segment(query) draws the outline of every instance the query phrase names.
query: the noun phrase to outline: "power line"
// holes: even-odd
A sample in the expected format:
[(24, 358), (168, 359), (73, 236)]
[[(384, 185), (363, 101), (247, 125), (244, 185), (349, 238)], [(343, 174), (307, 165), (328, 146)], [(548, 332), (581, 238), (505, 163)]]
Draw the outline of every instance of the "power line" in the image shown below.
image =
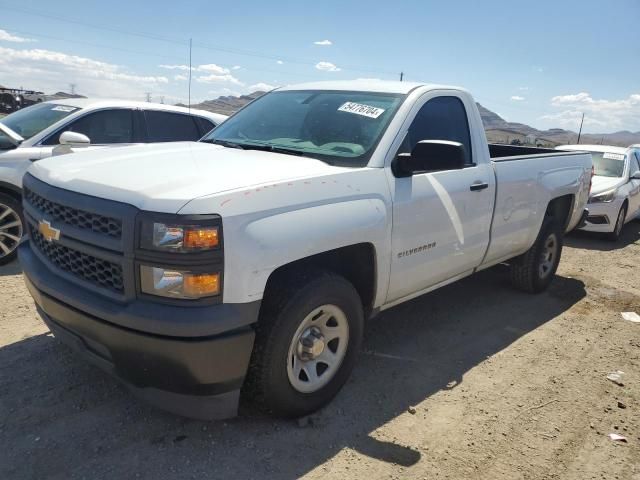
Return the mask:
[[(168, 59), (178, 63), (184, 62), (184, 57), (163, 55), (151, 52), (146, 52), (134, 50), (107, 45), (69, 39), (58, 36), (46, 35), (29, 31), (12, 29), (13, 32), (25, 35), (36, 36), (69, 43), (76, 44), (117, 51), (144, 56), (146, 57), (153, 56), (160, 58)], [(260, 72), (273, 73), (291, 76), (298, 76), (313, 79), (317, 79), (317, 75), (286, 71), (278, 69), (256, 68), (252, 67), (250, 71)]]
[[(106, 25), (72, 19), (56, 15), (9, 5), (2, 3), (2, 8), (41, 17), (91, 28), (105, 30), (135, 36), (152, 40), (161, 41), (183, 46), (188, 43), (187, 41), (158, 35), (146, 32), (126, 30)], [(237, 55), (248, 56), (276, 60), (282, 60), (288, 63), (311, 66), (315, 66), (318, 63), (305, 60), (263, 52), (252, 51), (217, 45), (214, 45), (201, 42), (195, 42), (195, 47)], [(373, 69), (365, 66), (349, 65), (341, 65), (340, 69), (364, 73), (372, 73), (390, 75), (395, 75), (394, 72)]]
[(177, 61), (183, 61), (182, 57), (165, 55), (152, 52), (146, 52), (117, 47), (110, 45), (99, 44), (85, 41), (73, 40), (66, 38), (21, 30), (12, 29), (13, 32), (25, 35), (36, 36), (64, 42), (89, 46), (117, 51), (121, 51), (127, 53), (145, 56), (146, 57), (152, 56)]

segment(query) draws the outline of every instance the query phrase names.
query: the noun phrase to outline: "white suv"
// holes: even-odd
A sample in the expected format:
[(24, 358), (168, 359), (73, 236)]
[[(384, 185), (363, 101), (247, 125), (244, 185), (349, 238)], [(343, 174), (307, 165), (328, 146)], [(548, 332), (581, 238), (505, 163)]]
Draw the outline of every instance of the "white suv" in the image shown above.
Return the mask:
[(15, 249), (23, 231), (21, 203), (22, 177), (32, 162), (58, 154), (69, 153), (77, 149), (89, 149), (109, 146), (159, 142), (196, 141), (228, 117), (205, 111), (152, 103), (82, 99), (66, 99), (40, 103), (18, 111), (0, 119), (0, 265), (10, 262), (15, 256)]

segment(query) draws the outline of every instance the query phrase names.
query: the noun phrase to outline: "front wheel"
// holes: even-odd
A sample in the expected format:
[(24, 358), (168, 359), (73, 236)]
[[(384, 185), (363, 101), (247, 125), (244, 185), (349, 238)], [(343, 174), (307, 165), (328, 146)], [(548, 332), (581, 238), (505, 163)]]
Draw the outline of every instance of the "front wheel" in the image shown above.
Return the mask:
[(17, 254), (16, 250), (23, 233), (23, 224), (22, 209), (20, 204), (17, 200), (10, 196), (0, 193), (0, 265), (4, 265), (12, 261), (16, 258)]
[(531, 293), (538, 293), (547, 289), (554, 277), (560, 261), (563, 243), (563, 232), (552, 217), (547, 217), (544, 221), (534, 245), (524, 254), (512, 260), (510, 266), (512, 283), (519, 289)]
[(281, 417), (298, 417), (310, 414), (328, 403), (336, 395), (348, 378), (354, 366), (362, 338), (364, 321), (361, 300), (353, 285), (341, 276), (326, 271), (317, 271), (313, 273), (291, 277), (267, 294), (256, 330), (256, 341), (244, 393), (257, 403), (260, 408)]
[(620, 209), (617, 217), (613, 232), (607, 233), (607, 238), (611, 241), (616, 241), (619, 239), (623, 229), (626, 217), (627, 210), (627, 206), (625, 203)]

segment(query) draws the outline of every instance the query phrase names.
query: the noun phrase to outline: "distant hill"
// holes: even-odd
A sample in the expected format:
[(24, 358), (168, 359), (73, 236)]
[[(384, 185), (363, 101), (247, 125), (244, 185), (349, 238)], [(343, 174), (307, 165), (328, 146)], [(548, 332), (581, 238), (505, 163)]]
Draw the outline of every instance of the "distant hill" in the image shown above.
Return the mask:
[[(509, 122), (480, 104), (477, 103), (482, 120), (490, 142), (503, 143), (509, 143), (516, 139), (524, 143), (528, 140), (546, 146), (554, 146), (564, 144), (576, 144), (578, 136), (577, 132), (557, 128), (541, 131), (525, 124)], [(581, 134), (580, 144), (599, 144), (623, 146), (628, 146), (635, 143), (640, 143), (640, 132), (621, 131), (607, 134)]]
[(79, 98), (87, 98), (86, 96), (59, 91), (54, 94), (50, 95), (47, 95), (48, 99), (52, 100), (55, 99)]
[[(200, 109), (220, 114), (229, 115), (235, 112), (248, 103), (261, 96), (267, 92), (261, 91), (257, 91), (247, 95), (242, 95), (238, 97), (234, 96), (222, 96), (212, 100), (206, 100), (200, 103), (191, 105), (192, 108)], [(178, 104), (178, 106), (187, 107), (183, 104)]]
[[(553, 147), (559, 145), (577, 142), (577, 132), (556, 128), (542, 131), (523, 123), (508, 122), (497, 114), (478, 103), (478, 108), (490, 143), (510, 143), (516, 140), (520, 143)], [(195, 108), (222, 114), (230, 115), (251, 101), (267, 92), (257, 91), (247, 95), (237, 96), (222, 96), (212, 100), (208, 100), (191, 106)], [(589, 143), (625, 146), (640, 142), (640, 132), (621, 131), (608, 134), (582, 134), (580, 143), (588, 144)], [(178, 106), (187, 106), (182, 104)]]

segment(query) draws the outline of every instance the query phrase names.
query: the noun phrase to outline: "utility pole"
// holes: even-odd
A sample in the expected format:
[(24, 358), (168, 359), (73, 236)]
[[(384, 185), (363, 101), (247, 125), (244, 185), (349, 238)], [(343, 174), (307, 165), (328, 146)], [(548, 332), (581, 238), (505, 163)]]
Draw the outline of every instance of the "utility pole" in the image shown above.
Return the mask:
[(584, 117), (584, 113), (582, 113), (582, 117), (580, 125), (580, 127), (578, 135), (577, 144), (581, 143), (580, 142), (581, 133), (583, 125)]
[(145, 92), (146, 98), (146, 102), (151, 102), (151, 92)]
[(403, 81), (404, 73), (402, 72), (400, 72), (400, 79), (401, 83)]
[(163, 104), (164, 104), (164, 96), (161, 96), (160, 99), (160, 103)]
[(190, 112), (191, 98), (191, 92), (192, 70), (192, 38), (190, 38), (189, 43), (189, 69), (188, 90), (188, 108)]
[(75, 95), (75, 92), (76, 84), (72, 83), (69, 84), (70, 88), (70, 93), (73, 95)]

